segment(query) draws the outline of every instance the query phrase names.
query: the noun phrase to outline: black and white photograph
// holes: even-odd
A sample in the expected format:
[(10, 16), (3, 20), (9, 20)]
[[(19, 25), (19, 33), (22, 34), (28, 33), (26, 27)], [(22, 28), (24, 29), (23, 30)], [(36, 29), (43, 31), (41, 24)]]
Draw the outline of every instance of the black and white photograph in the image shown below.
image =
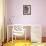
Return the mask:
[(31, 5), (23, 5), (23, 15), (31, 15)]

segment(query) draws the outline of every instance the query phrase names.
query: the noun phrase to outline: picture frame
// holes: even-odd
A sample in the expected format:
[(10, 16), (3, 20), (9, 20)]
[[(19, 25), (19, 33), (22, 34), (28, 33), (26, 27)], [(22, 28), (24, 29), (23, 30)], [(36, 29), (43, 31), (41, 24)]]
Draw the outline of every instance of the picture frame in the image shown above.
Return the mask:
[(23, 15), (31, 15), (31, 5), (23, 5)]

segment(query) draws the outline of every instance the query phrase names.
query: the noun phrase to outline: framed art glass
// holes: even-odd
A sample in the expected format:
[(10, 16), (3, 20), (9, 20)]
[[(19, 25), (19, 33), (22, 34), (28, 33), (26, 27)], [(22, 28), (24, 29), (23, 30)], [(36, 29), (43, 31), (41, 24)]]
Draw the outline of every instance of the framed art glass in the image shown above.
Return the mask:
[(31, 5), (23, 5), (23, 15), (31, 15)]

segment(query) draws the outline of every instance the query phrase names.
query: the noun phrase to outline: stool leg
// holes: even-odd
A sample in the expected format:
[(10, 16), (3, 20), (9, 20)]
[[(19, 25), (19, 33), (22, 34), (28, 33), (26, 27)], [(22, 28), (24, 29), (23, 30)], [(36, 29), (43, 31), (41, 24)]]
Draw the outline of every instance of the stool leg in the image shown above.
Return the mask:
[(12, 32), (12, 44), (13, 42), (13, 30)]
[(15, 42), (16, 40), (16, 35), (15, 37)]
[(25, 44), (26, 42), (26, 30), (25, 32)]
[(8, 27), (7, 29), (7, 43), (8, 41)]
[(4, 45), (2, 41), (2, 43), (1, 46), (3, 46)]

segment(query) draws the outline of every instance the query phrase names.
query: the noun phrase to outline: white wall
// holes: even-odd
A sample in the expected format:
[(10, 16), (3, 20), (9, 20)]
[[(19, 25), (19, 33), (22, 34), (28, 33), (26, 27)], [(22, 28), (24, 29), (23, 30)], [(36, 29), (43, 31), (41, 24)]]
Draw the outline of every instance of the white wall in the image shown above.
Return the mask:
[[(7, 0), (7, 9), (8, 7), (7, 11), (7, 15), (9, 16), (6, 18), (10, 19), (8, 17), (10, 17), (11, 19), (12, 17), (11, 21), (12, 19), (12, 25), (13, 23), (16, 24), (38, 24), (42, 25), (42, 27), (45, 27), (46, 25), (46, 0), (32, 0), (32, 4), (31, 8), (32, 10), (31, 11), (31, 15), (27, 16), (23, 16), (23, 5), (31, 5), (31, 0)], [(45, 35), (46, 37), (46, 33), (44, 35), (44, 31), (45, 33), (46, 31), (44, 28), (43, 29), (43, 37)], [(11, 24), (9, 19), (8, 21), (8, 24)]]

